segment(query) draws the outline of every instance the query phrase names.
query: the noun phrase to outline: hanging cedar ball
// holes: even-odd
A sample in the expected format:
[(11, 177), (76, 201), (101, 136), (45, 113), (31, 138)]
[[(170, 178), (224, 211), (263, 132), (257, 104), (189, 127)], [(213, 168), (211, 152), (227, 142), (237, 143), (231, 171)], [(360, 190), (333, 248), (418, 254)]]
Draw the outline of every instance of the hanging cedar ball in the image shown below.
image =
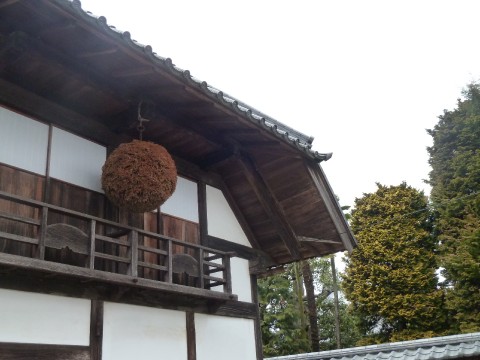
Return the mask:
[(172, 194), (176, 188), (177, 175), (175, 163), (165, 148), (160, 145), (145, 141), (135, 140), (129, 143), (122, 144), (109, 155), (102, 169), (102, 186), (108, 198), (115, 204), (130, 211), (139, 213), (151, 211), (163, 204)]

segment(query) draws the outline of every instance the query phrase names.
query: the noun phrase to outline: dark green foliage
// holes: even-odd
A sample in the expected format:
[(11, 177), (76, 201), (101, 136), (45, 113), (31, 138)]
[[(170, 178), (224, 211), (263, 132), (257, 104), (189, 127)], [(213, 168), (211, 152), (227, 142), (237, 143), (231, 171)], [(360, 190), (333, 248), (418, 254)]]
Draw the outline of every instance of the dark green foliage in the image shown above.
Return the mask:
[[(283, 272), (259, 280), (258, 285), (260, 301), (261, 324), (263, 343), (263, 352), (265, 357), (302, 353), (311, 351), (311, 346), (308, 334), (307, 302), (304, 293), (301, 263), (288, 265)], [(335, 333), (334, 306), (332, 284), (333, 282), (329, 258), (318, 258), (307, 261), (312, 271), (317, 309), (318, 322), (320, 329), (320, 341), (319, 346), (320, 350), (336, 349)], [(345, 301), (341, 297), (340, 304), (340, 318), (341, 344), (343, 348), (353, 346), (358, 339), (359, 333), (356, 326), (356, 321), (348, 310)]]
[(358, 246), (347, 260), (347, 266), (343, 284), (347, 298), (351, 301), (355, 312), (360, 320), (361, 327), (365, 337), (360, 344), (365, 344), (414, 339), (441, 334), (446, 320), (442, 314), (443, 292), (437, 287), (435, 247), (436, 241), (432, 234), (432, 219), (427, 207), (427, 200), (423, 193), (404, 184), (397, 186), (379, 186), (375, 193), (367, 194), (356, 200), (351, 223), (352, 229), (358, 241)]
[(456, 321), (452, 322), (452, 332), (469, 332), (480, 331), (480, 138), (480, 88), (478, 84), (470, 84), (464, 94), (464, 100), (458, 100), (457, 108), (452, 111), (445, 111), (435, 128), (427, 131), (433, 137), (433, 146), (428, 148), (432, 170), (428, 181), (432, 186), (431, 200), (438, 214), (438, 219), (436, 224), (440, 242), (440, 264), (443, 268), (443, 275), (448, 286), (447, 305)]

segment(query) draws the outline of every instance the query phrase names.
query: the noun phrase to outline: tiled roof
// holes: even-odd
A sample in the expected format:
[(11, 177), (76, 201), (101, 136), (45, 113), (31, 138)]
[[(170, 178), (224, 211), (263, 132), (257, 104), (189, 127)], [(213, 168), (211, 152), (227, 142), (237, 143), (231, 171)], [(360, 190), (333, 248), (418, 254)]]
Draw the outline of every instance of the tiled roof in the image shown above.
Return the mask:
[(368, 346), (320, 352), (277, 357), (266, 359), (267, 360), (371, 360), (375, 359), (388, 360), (416, 360), (439, 359), (456, 359), (461, 358), (480, 357), (480, 333), (475, 333), (408, 341)]
[[(322, 153), (312, 150), (312, 143), (314, 138), (301, 133), (270, 117), (250, 106), (227, 94), (208, 84), (192, 76), (189, 70), (182, 69), (174, 65), (171, 59), (162, 57), (155, 53), (150, 45), (144, 45), (132, 39), (128, 31), (121, 31), (112, 26), (108, 25), (106, 18), (103, 16), (96, 16), (89, 12), (82, 9), (80, 0), (67, 0), (73, 9), (88, 21), (93, 22), (104, 31), (108, 33), (112, 36), (120, 37), (125, 44), (137, 51), (141, 52), (143, 56), (151, 61), (153, 66), (160, 66), (164, 69), (189, 86), (197, 89), (214, 101), (232, 110), (239, 115), (253, 123), (261, 128), (270, 132), (278, 138), (301, 151), (318, 162), (327, 160), (331, 158), (332, 153)], [(55, 0), (62, 5), (66, 0)]]

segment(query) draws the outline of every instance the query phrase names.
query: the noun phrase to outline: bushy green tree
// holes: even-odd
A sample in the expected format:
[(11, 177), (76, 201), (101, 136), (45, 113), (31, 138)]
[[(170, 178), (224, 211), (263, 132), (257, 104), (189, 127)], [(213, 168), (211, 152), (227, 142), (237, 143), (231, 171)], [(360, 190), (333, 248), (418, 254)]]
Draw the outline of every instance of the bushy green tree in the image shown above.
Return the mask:
[[(312, 345), (309, 337), (308, 304), (304, 289), (303, 268), (304, 262), (288, 265), (284, 270), (276, 274), (260, 279), (258, 283), (263, 347), (264, 356), (278, 356), (308, 352), (312, 351)], [(333, 288), (333, 281), (329, 258), (308, 259), (308, 263), (312, 273), (316, 307), (317, 321), (319, 325), (319, 350), (336, 349), (334, 301), (332, 296)], [(348, 306), (343, 298), (339, 300), (341, 347), (352, 347), (358, 339), (359, 335), (352, 313), (347, 310)]]
[(359, 245), (347, 259), (347, 266), (344, 276), (343, 287), (346, 295), (359, 319), (365, 337), (359, 344), (366, 344), (415, 339), (441, 334), (445, 325), (445, 318), (442, 311), (443, 303), (443, 291), (438, 288), (436, 273), (437, 266), (435, 254), (436, 240), (432, 233), (432, 218), (427, 206), (427, 198), (421, 192), (403, 183), (398, 186), (384, 186), (379, 184), (376, 192), (367, 194), (356, 200), (351, 220), (351, 226)]
[(436, 226), (439, 233), (440, 247), (440, 263), (448, 286), (447, 305), (456, 321), (451, 322), (453, 332), (469, 332), (480, 331), (480, 88), (479, 84), (471, 84), (464, 92), (464, 100), (458, 100), (457, 108), (452, 111), (445, 111), (434, 128), (428, 131), (433, 139), (433, 146), (428, 148), (432, 170), (429, 177), (429, 182), (432, 186), (431, 199), (434, 207), (438, 213)]

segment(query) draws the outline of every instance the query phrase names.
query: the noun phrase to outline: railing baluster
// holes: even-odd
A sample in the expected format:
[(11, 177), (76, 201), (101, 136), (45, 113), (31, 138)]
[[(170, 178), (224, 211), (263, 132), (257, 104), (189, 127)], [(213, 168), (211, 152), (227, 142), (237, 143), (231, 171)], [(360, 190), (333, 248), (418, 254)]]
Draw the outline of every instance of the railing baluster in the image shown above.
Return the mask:
[(173, 267), (172, 242), (171, 240), (168, 240), (168, 253), (167, 257), (168, 267), (168, 283), (173, 283)]
[(223, 265), (225, 266), (224, 275), (225, 283), (223, 287), (225, 293), (232, 294), (232, 289), (231, 268), (230, 254), (225, 254), (223, 257)]
[(96, 230), (96, 221), (94, 220), (90, 220), (90, 224), (89, 237), (90, 241), (89, 248), (89, 269), (94, 270), (95, 258), (95, 250)]
[(42, 209), (41, 215), (40, 234), (38, 248), (38, 258), (42, 260), (44, 260), (45, 256), (45, 243), (47, 230), (48, 212), (48, 208), (44, 206)]
[(199, 249), (199, 270), (200, 288), (203, 289), (204, 287), (204, 251), (203, 249)]
[(135, 230), (133, 230), (128, 234), (130, 246), (129, 251), (130, 259), (130, 263), (128, 271), (129, 275), (136, 277), (138, 276), (138, 232)]

